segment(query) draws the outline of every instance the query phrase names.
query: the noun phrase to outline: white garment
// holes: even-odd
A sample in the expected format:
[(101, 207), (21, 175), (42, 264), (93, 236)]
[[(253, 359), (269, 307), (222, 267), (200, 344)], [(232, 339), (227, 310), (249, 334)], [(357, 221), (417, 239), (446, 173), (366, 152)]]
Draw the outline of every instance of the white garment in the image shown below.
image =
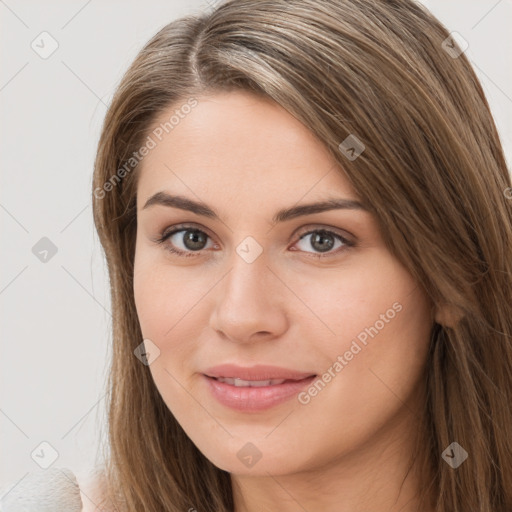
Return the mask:
[(101, 495), (100, 490), (100, 470), (75, 475), (70, 469), (53, 467), (46, 470), (34, 470), (20, 480), (3, 487), (0, 491), (0, 512), (106, 512), (104, 508), (100, 508)]

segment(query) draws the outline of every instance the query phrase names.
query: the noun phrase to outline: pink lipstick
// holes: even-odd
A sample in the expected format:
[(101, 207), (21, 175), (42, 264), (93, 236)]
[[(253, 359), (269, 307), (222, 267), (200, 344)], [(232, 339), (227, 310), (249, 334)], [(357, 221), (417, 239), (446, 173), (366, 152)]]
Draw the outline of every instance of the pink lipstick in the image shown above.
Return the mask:
[(282, 403), (297, 395), (303, 388), (308, 386), (317, 376), (312, 372), (303, 372), (274, 366), (260, 365), (249, 367), (245, 367), (229, 364), (225, 364), (207, 369), (203, 372), (203, 376), (213, 397), (223, 405), (243, 412), (256, 412), (264, 410)]

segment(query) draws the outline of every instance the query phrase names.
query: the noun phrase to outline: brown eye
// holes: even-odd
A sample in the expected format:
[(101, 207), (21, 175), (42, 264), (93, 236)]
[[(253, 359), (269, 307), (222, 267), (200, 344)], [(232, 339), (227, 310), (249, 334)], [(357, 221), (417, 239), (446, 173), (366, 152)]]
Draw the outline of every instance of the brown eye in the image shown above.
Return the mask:
[[(155, 242), (164, 245), (165, 249), (176, 255), (187, 257), (201, 256), (202, 252), (208, 248), (208, 240), (212, 238), (203, 231), (195, 227), (179, 225), (174, 227), (170, 230), (165, 231)], [(345, 249), (356, 244), (340, 234), (331, 230), (325, 229), (314, 229), (302, 234), (291, 250), (304, 252), (313, 257), (327, 257), (336, 255)], [(295, 246), (299, 246), (298, 250)]]
[(185, 233), (181, 236), (181, 240), (186, 249), (194, 251), (202, 250), (205, 247), (208, 237), (205, 233), (198, 230), (192, 230), (188, 229), (186, 230), (178, 231), (177, 233), (183, 232)]
[(160, 238), (156, 240), (157, 243), (165, 245), (163, 246), (172, 253), (182, 256), (198, 256), (200, 251), (205, 251), (207, 242), (210, 237), (203, 231), (193, 227), (183, 226), (177, 226), (170, 231), (165, 231)]
[(326, 256), (337, 254), (345, 248), (353, 246), (355, 244), (339, 234), (329, 230), (323, 229), (315, 229), (301, 235), (299, 241), (294, 245), (297, 245), (304, 240), (306, 240), (299, 249), (305, 252), (310, 252), (307, 248), (313, 248), (318, 254), (313, 253), (312, 256), (323, 257), (323, 253), (326, 253)]

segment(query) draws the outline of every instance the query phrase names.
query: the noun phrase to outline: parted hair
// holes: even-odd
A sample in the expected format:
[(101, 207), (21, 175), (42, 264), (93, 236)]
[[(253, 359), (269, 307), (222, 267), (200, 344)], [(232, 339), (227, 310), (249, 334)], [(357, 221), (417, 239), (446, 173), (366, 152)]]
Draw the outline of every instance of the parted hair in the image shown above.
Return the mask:
[[(216, 92), (244, 90), (277, 102), (321, 140), (345, 172), (345, 176), (374, 215), (388, 248), (421, 285), (434, 305), (450, 307), (458, 320), (451, 325), (433, 322), (425, 381), (426, 398), (417, 449), (412, 456), (423, 472), (423, 499), (434, 500), (438, 512), (511, 512), (512, 501), (512, 185), (501, 143), (486, 97), (468, 59), (445, 26), (424, 7), (411, 0), (230, 0), (219, 3), (213, 10), (191, 14), (167, 24), (142, 48), (118, 85), (104, 120), (95, 162), (92, 199), (95, 225), (106, 257), (112, 301), (112, 358), (107, 387), (108, 431), (104, 445), (106, 494), (113, 510), (147, 512), (234, 512), (231, 475), (212, 464), (196, 447), (167, 408), (148, 370), (133, 354), (143, 339), (134, 303), (133, 278), (136, 231), (136, 190), (140, 164), (125, 166), (139, 150), (163, 112)], [(441, 453), (454, 441), (468, 451), (468, 459), (455, 469), (444, 461)], [(358, 157), (350, 160), (339, 147), (352, 135), (365, 147)]]

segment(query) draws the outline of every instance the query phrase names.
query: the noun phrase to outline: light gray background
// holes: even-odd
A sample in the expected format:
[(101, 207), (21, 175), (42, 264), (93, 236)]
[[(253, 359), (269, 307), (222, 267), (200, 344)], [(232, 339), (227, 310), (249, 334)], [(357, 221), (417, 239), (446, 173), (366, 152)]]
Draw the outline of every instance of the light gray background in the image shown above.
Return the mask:
[[(108, 366), (111, 320), (108, 281), (101, 247), (94, 231), (90, 203), (92, 167), (101, 124), (116, 85), (138, 51), (155, 32), (170, 21), (191, 12), (210, 8), (205, 0), (102, 1), (98, 0), (48, 1), (0, 0), (0, 47), (2, 63), (0, 70), (1, 145), (0, 204), (1, 248), (0, 275), (1, 345), (0, 368), (0, 487), (14, 484), (51, 456), (51, 449), (39, 443), (46, 441), (59, 453), (54, 466), (69, 467), (80, 475), (93, 466), (101, 426), (104, 432), (103, 391)], [(512, 153), (512, 40), (510, 34), (512, 3), (508, 0), (432, 0), (424, 2), (451, 31), (458, 31), (469, 44), (467, 51), (489, 100), (510, 162)], [(30, 46), (43, 30), (49, 32), (60, 46), (51, 56), (44, 60)], [(50, 238), (58, 252), (44, 264), (31, 250), (42, 237)]]

